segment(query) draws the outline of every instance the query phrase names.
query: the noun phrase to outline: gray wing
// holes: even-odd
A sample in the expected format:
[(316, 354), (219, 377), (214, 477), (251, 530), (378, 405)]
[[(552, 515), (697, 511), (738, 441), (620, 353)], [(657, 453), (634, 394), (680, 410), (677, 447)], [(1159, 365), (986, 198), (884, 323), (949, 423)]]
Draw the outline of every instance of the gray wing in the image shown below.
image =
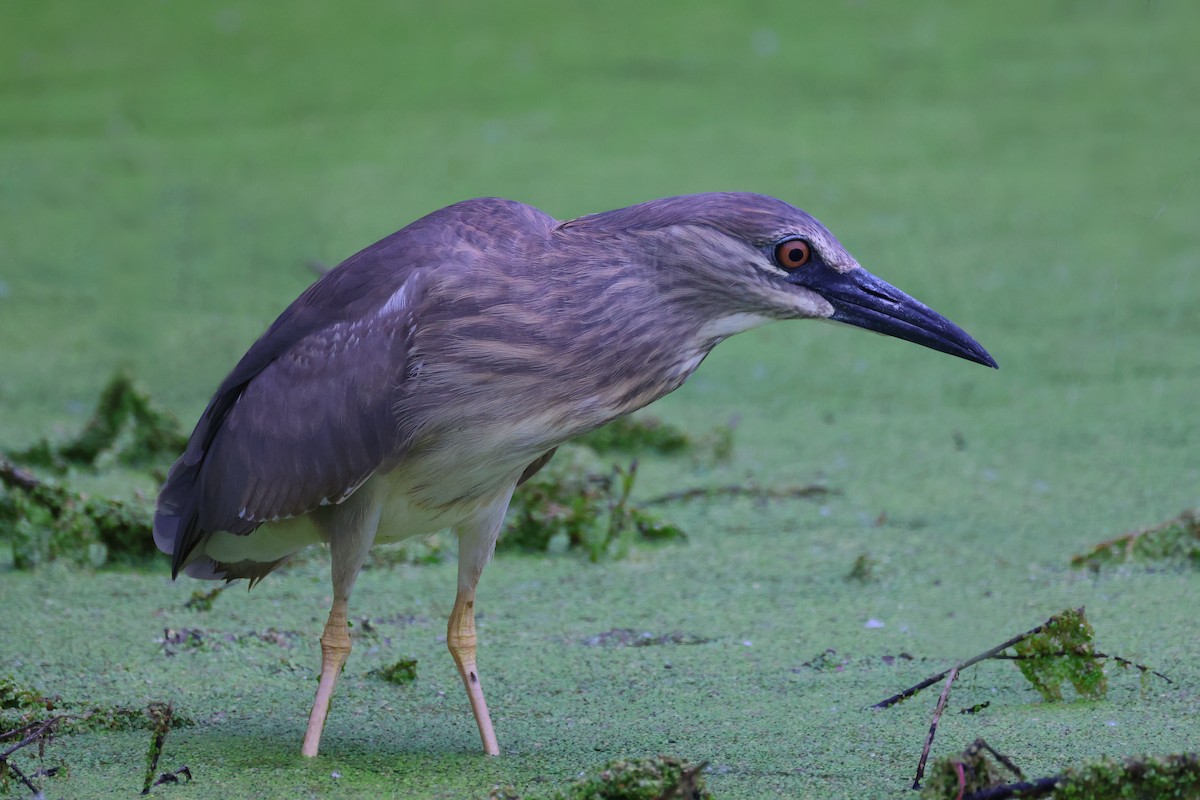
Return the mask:
[(301, 514), (347, 497), (387, 460), (399, 458), (407, 437), (403, 421), (393, 411), (407, 377), (407, 350), (413, 318), (429, 286), (447, 272), (468, 271), (486, 262), (494, 269), (522, 260), (525, 242), (542, 240), (558, 221), (531, 207), (490, 197), (461, 203), (436, 211), (356, 254), (317, 281), (283, 312), (222, 383), (195, 428), (184, 454), (173, 466), (158, 499), (153, 533), (158, 549), (172, 555), (172, 573), (176, 576), (198, 544), (214, 531), (248, 534), (265, 521)]
[(419, 270), (383, 270), (381, 265), (360, 266), (356, 271), (328, 274), (296, 300), (249, 351), (217, 391), (193, 433), (185, 452), (172, 468), (158, 500), (153, 533), (159, 549), (171, 554), (175, 575), (207, 534), (218, 530), (247, 535), (265, 521), (303, 514), (321, 505), (343, 501), (388, 458), (396, 456), (402, 432), (391, 408), (407, 374), (406, 351), (412, 308), (423, 288)]

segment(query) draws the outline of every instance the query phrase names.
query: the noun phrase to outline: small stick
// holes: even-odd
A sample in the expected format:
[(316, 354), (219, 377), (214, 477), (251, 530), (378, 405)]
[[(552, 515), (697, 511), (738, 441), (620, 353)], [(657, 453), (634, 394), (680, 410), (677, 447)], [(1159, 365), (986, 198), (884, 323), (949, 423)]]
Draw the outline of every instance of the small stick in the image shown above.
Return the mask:
[(17, 731), (21, 732), (32, 729), (37, 724), (36, 728), (17, 744), (12, 746), (0, 754), (0, 761), (5, 761), (11, 755), (18, 750), (44, 737), (50, 730), (61, 718), (57, 716), (44, 721), (40, 723), (32, 723)]
[(6, 459), (0, 459), (0, 479), (5, 485), (12, 486), (31, 492), (39, 488), (43, 484), (33, 474), (17, 466)]
[(643, 502), (639, 505), (646, 506), (661, 505), (673, 502), (722, 496), (747, 496), (756, 498), (775, 499), (806, 498), (823, 496), (835, 492), (828, 488), (817, 484), (778, 489), (736, 484), (709, 488), (695, 488), (666, 493)]
[(994, 748), (983, 739), (978, 737), (969, 749), (975, 753), (980, 749), (984, 749), (1020, 780), (1024, 780), (1024, 775), (1018, 766), (1008, 757)]
[(169, 783), (179, 784), (179, 775), (184, 775), (190, 783), (192, 776), (190, 769), (186, 764), (169, 773), (162, 773), (152, 786), (157, 786)]
[(962, 800), (1007, 800), (1018, 797), (1023, 799), (1041, 797), (1048, 795), (1054, 792), (1061, 777), (1055, 776), (1037, 779), (1031, 782), (1017, 782), (984, 788), (963, 796)]
[[(1169, 684), (1173, 684), (1172, 680), (1163, 674), (1147, 666), (1113, 655), (1097, 652), (1093, 652), (1090, 657), (1101, 659), (1110, 659), (1125, 667), (1133, 667), (1144, 673), (1149, 673), (1161, 678)], [(1026, 660), (1034, 657), (1015, 654), (1001, 654), (992, 656), (998, 660)], [(1063, 657), (1077, 654), (1060, 651), (1037, 656), (1036, 657)]]
[(35, 800), (44, 800), (44, 793), (38, 789), (22, 771), (14, 764), (4, 759), (0, 759), (0, 763), (4, 764), (8, 770), (12, 772), (34, 795)]
[(148, 795), (152, 786), (157, 785), (154, 781), (154, 777), (163, 748), (164, 741), (171, 728), (173, 709), (172, 703), (151, 703), (147, 710), (147, 714), (151, 718), (154, 728), (154, 734), (150, 749), (147, 755), (147, 764), (142, 795)]
[(1053, 617), (1027, 631), (1008, 640), (1001, 644), (958, 664), (950, 670), (943, 671), (901, 692), (875, 704), (870, 708), (877, 709), (885, 709), (912, 696), (946, 677), (952, 671), (961, 671), (981, 661), (994, 657), (999, 653), (1031, 636), (1038, 634), (1056, 618)]
[(958, 668), (952, 668), (949, 672), (945, 684), (935, 708), (932, 720), (918, 765), (915, 778), (912, 786), (914, 790), (920, 789), (920, 783), (925, 771), (926, 764), (941, 716), (947, 702), (951, 686), (958, 674)]

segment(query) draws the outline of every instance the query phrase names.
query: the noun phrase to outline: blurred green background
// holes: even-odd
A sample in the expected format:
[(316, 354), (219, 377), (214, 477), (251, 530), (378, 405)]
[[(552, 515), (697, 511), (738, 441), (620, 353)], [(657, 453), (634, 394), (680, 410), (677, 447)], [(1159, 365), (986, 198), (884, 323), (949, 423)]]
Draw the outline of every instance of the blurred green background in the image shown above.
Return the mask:
[[(1142, 694), (1128, 676), (1107, 702), (1045, 708), (1012, 671), (980, 671), (973, 690), (1003, 699), (992, 717), (945, 724), (934, 752), (951, 753), (982, 734), (1033, 773), (1048, 774), (1080, 756), (1194, 748), (1200, 654), (1192, 620), (1200, 603), (1195, 571), (1145, 568), (1087, 577), (1065, 566), (1086, 545), (1200, 505), (1200, 149), (1200, 6), (1188, 0), (1004, 2), (479, 3), (159, 2), (52, 3), (13, 0), (0, 7), (0, 449), (77, 429), (112, 370), (128, 366), (158, 400), (192, 422), (227, 369), (315, 273), (442, 204), (485, 194), (523, 200), (564, 218), (687, 191), (748, 190), (776, 195), (817, 215), (867, 267), (962, 324), (1001, 362), (995, 373), (904, 344), (826, 325), (778, 325), (728, 341), (655, 413), (700, 432), (738, 418), (734, 462), (713, 472), (650, 459), (643, 469), (644, 492), (739, 480), (786, 484), (822, 479), (842, 493), (820, 505), (738, 503), (673, 511), (692, 540), (598, 567), (567, 558), (500, 557), (481, 583), (481, 665), (506, 758), (483, 760), (440, 633), (453, 596), (453, 564), (368, 573), (351, 605), (364, 615), (417, 617), (387, 651), (355, 651), (317, 762), (297, 758), (327, 588), (319, 570), (278, 577), (193, 624), (232, 628), (293, 627), (304, 640), (284, 661), (163, 659), (154, 636), (191, 618), (179, 606), (197, 584), (171, 586), (161, 572), (3, 574), (0, 661), (48, 690), (152, 700), (170, 686), (201, 725), (173, 734), (165, 759), (189, 762), (198, 777), (179, 796), (481, 796), (496, 782), (535, 794), (609, 758), (667, 752), (711, 763), (710, 785), (722, 797), (889, 795), (909, 784), (933, 699), (875, 716), (860, 709), (1069, 605), (1087, 604), (1105, 650), (1149, 661), (1179, 680), (1170, 690)], [(74, 765), (65, 794), (127, 796), (127, 773), (139, 788), (143, 734), (75, 736), (56, 745)], [(625, 627), (711, 637), (709, 646), (623, 649), (575, 647), (594, 633)], [(379, 688), (362, 677), (370, 666), (416, 653), (423, 676), (414, 689)], [(830, 647), (860, 666), (814, 677), (800, 665)], [(841, 580), (861, 552), (881, 564), (878, 580), (863, 586)], [(930, 661), (886, 669), (878, 658), (902, 651)]]

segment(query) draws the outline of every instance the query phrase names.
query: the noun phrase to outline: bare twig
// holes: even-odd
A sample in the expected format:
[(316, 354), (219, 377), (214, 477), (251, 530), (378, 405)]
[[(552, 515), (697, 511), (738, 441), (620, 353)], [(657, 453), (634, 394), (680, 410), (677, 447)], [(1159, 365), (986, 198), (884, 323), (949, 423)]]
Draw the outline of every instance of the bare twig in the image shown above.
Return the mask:
[[(179, 776), (182, 775), (190, 782), (192, 779), (192, 774), (188, 765), (184, 765), (179, 768), (169, 773), (162, 773), (152, 786), (157, 786), (169, 783), (179, 783)], [(148, 790), (142, 793), (147, 794)]]
[(1039, 778), (1030, 782), (1023, 781), (989, 787), (964, 795), (961, 800), (1007, 800), (1018, 797), (1022, 800), (1029, 798), (1043, 797), (1052, 793), (1060, 780), (1059, 776)]
[[(12, 731), (5, 732), (2, 738), (13, 738), (24, 735), (21, 741), (10, 747), (0, 754), (0, 766), (14, 774), (34, 795), (36, 800), (41, 800), (45, 796), (20, 769), (8, 758), (19, 750), (35, 742), (39, 744), (39, 750), (44, 749), (45, 740), (62, 717), (56, 716), (43, 721), (35, 721)], [(39, 774), (35, 773), (34, 778)]]
[(16, 751), (45, 737), (62, 718), (61, 716), (55, 716), (43, 721), (31, 723), (18, 731), (18, 735), (25, 730), (32, 730), (32, 732), (26, 735), (23, 739), (0, 754), (0, 761), (4, 761)]
[(879, 709), (885, 709), (910, 697), (943, 679), (952, 671), (960, 671), (984, 660), (994, 657), (1006, 649), (1024, 640), (1041, 632), (1054, 621), (1055, 617), (1051, 618), (1031, 629), (956, 665), (950, 669), (939, 673), (901, 692), (875, 704), (870, 708)]
[(942, 713), (947, 702), (952, 684), (958, 674), (958, 668), (952, 668), (949, 672), (945, 684), (935, 708), (930, 726), (918, 765), (912, 788), (915, 790), (920, 788), (920, 782), (924, 775), (926, 764)]
[(33, 474), (17, 466), (7, 459), (0, 458), (0, 482), (7, 486), (19, 488), (31, 492), (39, 488), (43, 484)]
[(153, 724), (153, 735), (150, 749), (147, 755), (147, 766), (144, 778), (144, 785), (141, 795), (149, 794), (151, 787), (155, 785), (154, 778), (158, 763), (162, 753), (164, 741), (171, 728), (173, 712), (173, 705), (169, 703), (156, 703), (151, 703), (146, 711)]
[(708, 488), (702, 487), (670, 492), (650, 499), (641, 503), (642, 507), (703, 498), (728, 497), (749, 497), (763, 499), (800, 499), (824, 496), (835, 492), (827, 487), (816, 484), (781, 488), (761, 487), (750, 485), (735, 484)]
[[(1110, 659), (1125, 667), (1133, 667), (1144, 673), (1152, 674), (1162, 679), (1168, 683), (1173, 684), (1172, 680), (1163, 674), (1145, 665), (1130, 661), (1119, 656), (1096, 652), (1091, 655), (1098, 659)], [(1010, 654), (1000, 653), (992, 657), (998, 660), (1027, 660), (1032, 657), (1018, 654)], [(1040, 657), (1064, 657), (1074, 655), (1065, 651), (1044, 654)]]
[(31, 781), (13, 762), (3, 761), (5, 767), (17, 777), (34, 795), (35, 800), (43, 800), (45, 794), (35, 786)]

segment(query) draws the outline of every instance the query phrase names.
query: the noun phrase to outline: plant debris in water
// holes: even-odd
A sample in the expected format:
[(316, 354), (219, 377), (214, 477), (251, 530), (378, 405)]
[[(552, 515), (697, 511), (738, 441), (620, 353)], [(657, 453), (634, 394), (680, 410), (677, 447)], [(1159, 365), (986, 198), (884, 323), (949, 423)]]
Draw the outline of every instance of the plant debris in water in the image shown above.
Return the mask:
[(155, 777), (166, 737), (172, 728), (173, 706), (169, 703), (154, 702), (147, 707), (147, 714), (152, 724), (152, 733), (150, 746), (146, 758), (146, 767), (141, 795), (147, 795), (155, 784)]
[(619, 453), (635, 455), (650, 453), (666, 456), (689, 454), (698, 459), (718, 463), (730, 460), (733, 449), (733, 425), (717, 428), (706, 436), (696, 437), (653, 416), (641, 414), (619, 418), (598, 429), (576, 439), (575, 443), (585, 446), (599, 454)]
[(176, 418), (168, 412), (155, 406), (145, 391), (136, 386), (130, 374), (120, 370), (102, 390), (94, 413), (79, 435), (66, 443), (54, 445), (44, 438), (25, 450), (8, 454), (13, 461), (64, 472), (70, 467), (92, 467), (109, 460), (131, 467), (147, 467), (166, 459), (174, 459), (187, 445), (187, 437)]
[(0, 460), (0, 484), (6, 489), (0, 496), (0, 528), (8, 528), (15, 569), (30, 569), (47, 561), (64, 560), (72, 563), (99, 566), (113, 556), (146, 557), (156, 552), (151, 533), (152, 515), (149, 509), (136, 503), (75, 492), (55, 482), (42, 480), (9, 462)]
[(216, 599), (229, 585), (225, 584), (212, 589), (206, 592), (202, 590), (194, 590), (189, 600), (185, 602), (184, 607), (187, 609), (202, 612), (207, 612), (211, 610)]
[[(1066, 610), (1031, 629), (956, 665), (951, 669), (961, 671), (986, 659), (1013, 660), (1026, 678), (1048, 702), (1062, 700), (1062, 683), (1069, 680), (1081, 698), (1098, 699), (1106, 694), (1107, 680), (1103, 670), (1104, 660), (1111, 659), (1124, 667), (1134, 666), (1142, 672), (1144, 681), (1148, 673), (1170, 681), (1166, 677), (1146, 667), (1121, 658), (1096, 651), (1092, 641), (1094, 633), (1083, 608)], [(876, 704), (871, 708), (882, 709), (903, 701), (946, 677), (952, 670), (945, 670)], [(1005, 653), (1013, 647), (1015, 655)]]
[(1120, 759), (1104, 758), (1086, 761), (1065, 770), (1060, 774), (1026, 781), (1015, 763), (980, 738), (961, 753), (935, 761), (920, 795), (925, 800), (1006, 800), (1010, 798), (1052, 797), (1056, 800), (1116, 800), (1121, 797), (1151, 800), (1170, 797), (1183, 798), (1200, 798), (1200, 753), (1189, 753), (1160, 756), (1143, 756)]
[(844, 578), (848, 581), (853, 581), (861, 583), (867, 583), (875, 580), (875, 575), (874, 571), (878, 562), (867, 553), (862, 553), (855, 560), (849, 572)]
[(648, 415), (621, 417), (593, 431), (578, 438), (576, 442), (590, 448), (597, 453), (604, 454), (614, 452), (634, 454), (652, 452), (664, 455), (674, 455), (691, 450), (694, 446), (694, 440), (681, 429), (665, 423), (659, 419)]
[(706, 763), (691, 764), (680, 759), (667, 756), (658, 756), (653, 758), (630, 760), (613, 760), (593, 774), (585, 776), (565, 791), (551, 795), (552, 800), (671, 800), (713, 800), (706, 787), (703, 772)]
[[(61, 767), (40, 768), (28, 775), (12, 761), (12, 757), (24, 748), (36, 744), (38, 761), (44, 760), (46, 748), (51, 741), (61, 717), (52, 717), (48, 719), (34, 721), (13, 729), (3, 726), (0, 730), (0, 746), (5, 747), (0, 753), (0, 792), (8, 793), (11, 788), (11, 780), (13, 776), (38, 798), (43, 798), (44, 794), (33, 782), (33, 778), (46, 777), (53, 777), (61, 771)], [(15, 744), (6, 744), (15, 740)]]
[(658, 519), (629, 501), (637, 472), (636, 460), (627, 468), (603, 466), (584, 448), (566, 446), (560, 448), (556, 458), (524, 484), (514, 495), (500, 542), (501, 546), (543, 552), (549, 550), (556, 539), (565, 542), (566, 547), (583, 549), (594, 562), (609, 554), (620, 557), (627, 551), (632, 540), (657, 541), (686, 538), (682, 530)]
[(402, 659), (392, 664), (383, 666), (368, 673), (373, 676), (397, 685), (406, 685), (415, 681), (417, 677), (417, 661), (413, 659)]
[(649, 632), (639, 632), (632, 629), (623, 628), (610, 630), (583, 640), (584, 646), (642, 647), (664, 645), (693, 645), (709, 643), (711, 639), (684, 633), (677, 631), (661, 635), (655, 635)]
[(1040, 631), (1012, 645), (1018, 657), (1016, 663), (1021, 672), (1046, 701), (1062, 701), (1062, 683), (1069, 681), (1081, 698), (1100, 699), (1106, 694), (1107, 684), (1102, 661), (1098, 656), (1093, 645), (1094, 631), (1081, 608), (1065, 610), (1049, 619)]
[(1103, 567), (1134, 561), (1185, 561), (1200, 568), (1200, 513), (1192, 509), (1156, 526), (1136, 531), (1099, 543), (1086, 553), (1074, 556), (1070, 561), (1073, 566), (1098, 570)]
[[(151, 727), (146, 709), (116, 705), (100, 705), (74, 702), (57, 695), (47, 695), (21, 683), (10, 675), (0, 677), (0, 730), (8, 730), (43, 722), (52, 711), (57, 720), (56, 733), (71, 734), (84, 732), (137, 730)], [(195, 723), (190, 717), (175, 712), (174, 721), (175, 726), (188, 726)]]

